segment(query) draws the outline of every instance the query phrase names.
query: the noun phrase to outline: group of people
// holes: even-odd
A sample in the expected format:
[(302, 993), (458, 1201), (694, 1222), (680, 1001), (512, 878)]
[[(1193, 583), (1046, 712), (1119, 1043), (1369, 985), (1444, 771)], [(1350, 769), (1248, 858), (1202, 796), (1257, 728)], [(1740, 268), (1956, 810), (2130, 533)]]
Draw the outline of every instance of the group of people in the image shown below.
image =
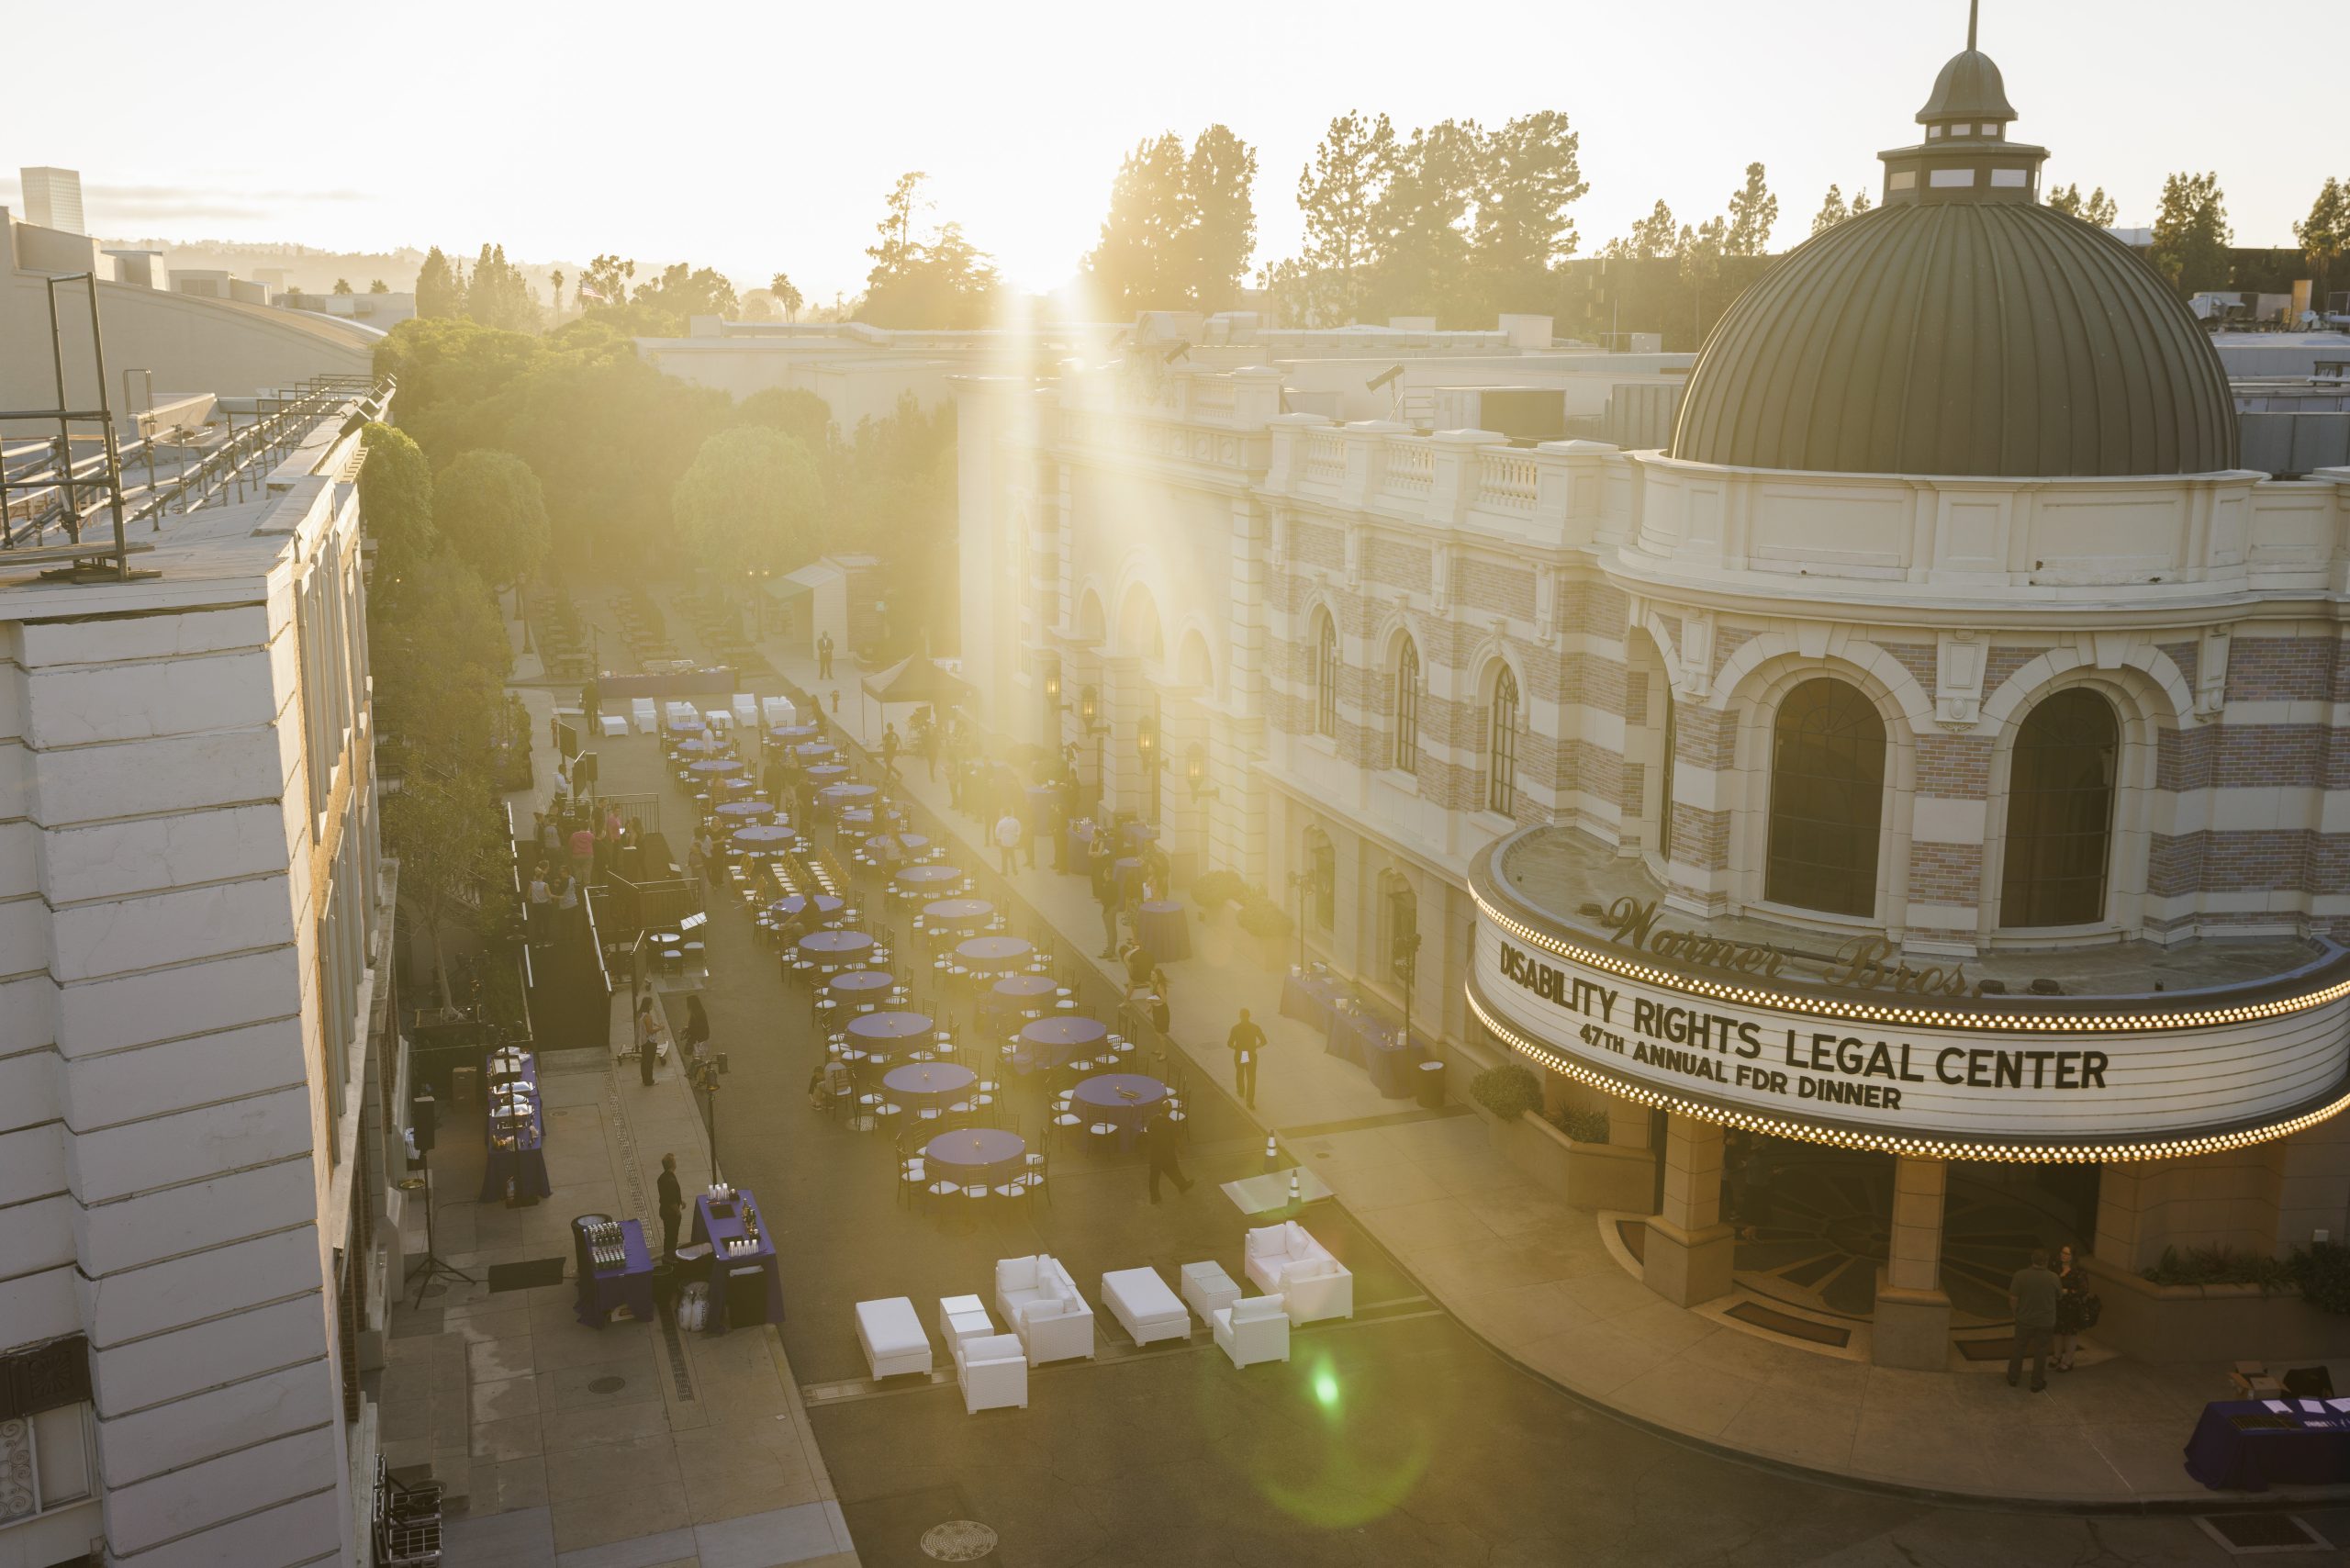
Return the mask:
[(2095, 1326), (2100, 1305), (2072, 1245), (2065, 1244), (2052, 1257), (2047, 1248), (2033, 1248), (2027, 1264), (2011, 1278), (2008, 1298), (2014, 1314), (2015, 1331), (2007, 1374), (2008, 1384), (2017, 1386), (2026, 1360), (2031, 1366), (2031, 1392), (2043, 1392), (2049, 1366), (2061, 1372), (2073, 1370), (2081, 1333)]
[[(638, 991), (633, 1039), (643, 1085), (654, 1085), (656, 1064), (669, 1048), (670, 1037), (666, 1020), (650, 990)], [(680, 1040), (689, 1070), (698, 1070), (708, 1058), (711, 1026), (701, 997), (698, 993), (688, 996), (688, 1019)]]

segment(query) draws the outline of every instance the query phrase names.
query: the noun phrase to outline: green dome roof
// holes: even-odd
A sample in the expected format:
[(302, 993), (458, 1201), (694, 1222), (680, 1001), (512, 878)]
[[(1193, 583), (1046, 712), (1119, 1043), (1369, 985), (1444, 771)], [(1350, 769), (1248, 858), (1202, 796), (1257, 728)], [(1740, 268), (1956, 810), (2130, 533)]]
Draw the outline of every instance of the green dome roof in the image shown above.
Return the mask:
[(2001, 72), (1987, 55), (1971, 47), (1951, 58), (1941, 69), (1926, 105), (1916, 114), (1917, 122), (1972, 119), (2007, 121), (2019, 118), (2006, 97)]

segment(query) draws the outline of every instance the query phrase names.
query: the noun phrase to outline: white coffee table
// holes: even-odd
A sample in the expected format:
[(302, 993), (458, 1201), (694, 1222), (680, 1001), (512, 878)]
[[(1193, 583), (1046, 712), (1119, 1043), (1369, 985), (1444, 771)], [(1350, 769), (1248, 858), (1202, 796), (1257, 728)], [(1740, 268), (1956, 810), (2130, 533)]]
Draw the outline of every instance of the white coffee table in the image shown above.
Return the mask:
[(1185, 1264), (1181, 1269), (1181, 1294), (1184, 1301), (1203, 1321), (1212, 1322), (1212, 1313), (1230, 1306), (1240, 1298), (1241, 1292), (1219, 1264), (1213, 1260)]
[(951, 1357), (955, 1356), (963, 1341), (993, 1334), (995, 1330), (982, 1298), (973, 1294), (940, 1298), (938, 1315), (940, 1331), (949, 1349)]

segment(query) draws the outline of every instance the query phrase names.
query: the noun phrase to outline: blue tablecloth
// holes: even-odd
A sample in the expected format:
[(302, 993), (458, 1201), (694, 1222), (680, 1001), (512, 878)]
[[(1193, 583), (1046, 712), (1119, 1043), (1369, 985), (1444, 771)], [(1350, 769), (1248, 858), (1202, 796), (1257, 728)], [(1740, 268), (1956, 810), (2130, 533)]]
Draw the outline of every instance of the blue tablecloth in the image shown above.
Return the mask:
[(941, 1168), (939, 1174), (968, 1185), (995, 1185), (1020, 1172), (1026, 1150), (1024, 1140), (1016, 1134), (995, 1128), (970, 1128), (941, 1135), (923, 1147), (925, 1158)]
[(2274, 1415), (2262, 1401), (2212, 1403), (2207, 1406), (2185, 1449), (2185, 1469), (2200, 1484), (2210, 1488), (2259, 1492), (2273, 1484), (2338, 1484), (2350, 1481), (2350, 1413), (2326, 1406), (2322, 1414), (2307, 1412), (2299, 1398), (2286, 1398), (2295, 1428), (2238, 1428), (2232, 1419), (2241, 1416), (2267, 1417)]
[(852, 1003), (878, 1002), (894, 983), (893, 978), (887, 971), (876, 969), (861, 969), (834, 976), (826, 982), (827, 988), (838, 1000)]
[(1010, 976), (997, 981), (979, 999), (979, 1010), (983, 1025), (1001, 1027), (1032, 1011), (1042, 1013), (1052, 1008), (1058, 983), (1048, 975), (1022, 974)]
[(1000, 972), (1025, 962), (1033, 956), (1033, 946), (1025, 939), (1011, 936), (996, 935), (973, 937), (959, 942), (954, 949), (955, 957), (974, 974)]
[[(743, 1327), (749, 1325), (724, 1321), (727, 1296), (725, 1279), (733, 1269), (756, 1264), (765, 1270), (767, 1286), (767, 1310), (764, 1321), (780, 1323), (785, 1317), (778, 1261), (771, 1232), (767, 1227), (767, 1219), (748, 1191), (737, 1189), (727, 1215), (714, 1214), (708, 1192), (697, 1195), (690, 1237), (691, 1244), (711, 1241), (714, 1249), (710, 1262), (711, 1309), (724, 1328)], [(762, 1229), (755, 1250), (733, 1257), (722, 1255), (714, 1245), (743, 1237), (746, 1233), (742, 1215), (745, 1206), (760, 1215)]]
[[(809, 907), (811, 895), (794, 893), (775, 900), (767, 906), (770, 912), (787, 919), (801, 913)], [(827, 894), (817, 894), (813, 896), (814, 910), (819, 920), (828, 920), (845, 908), (845, 901), (838, 897)]]
[[(497, 1118), (485, 1113), (487, 1156), (478, 1201), (484, 1203), (503, 1201), (508, 1180), (512, 1178), (518, 1197), (535, 1199), (552, 1195), (543, 1150), (543, 1110), (537, 1086), (535, 1057), (523, 1051), (518, 1078), (533, 1085), (525, 1096), (531, 1105), (528, 1122), (509, 1126), (510, 1143), (501, 1147)], [(493, 1084), (488, 1103), (494, 1110), (500, 1095)]]
[(1167, 1085), (1152, 1077), (1139, 1073), (1107, 1073), (1086, 1078), (1075, 1086), (1071, 1097), (1084, 1107), (1089, 1120), (1104, 1122), (1130, 1134), (1142, 1127), (1169, 1093)]
[(821, 962), (839, 960), (854, 955), (862, 955), (873, 946), (873, 938), (867, 933), (845, 930), (832, 930), (813, 933), (800, 938), (798, 946), (803, 954)]
[(1329, 1028), (1327, 1051), (1362, 1066), (1383, 1097), (1403, 1098), (1415, 1094), (1417, 1087), (1413, 1070), (1427, 1056), (1416, 1039), (1407, 1039), (1400, 1025), (1369, 1014), (1334, 1012)]
[(923, 913), (927, 927), (938, 930), (983, 924), (993, 913), (995, 907), (989, 901), (973, 898), (935, 901), (924, 905)]
[(1020, 1034), (1013, 1059), (1014, 1069), (1024, 1072), (1058, 1068), (1092, 1052), (1088, 1048), (1105, 1038), (1107, 1026), (1096, 1019), (1070, 1015), (1039, 1019), (1025, 1025)]
[(1335, 977), (1300, 974), (1293, 968), (1285, 977), (1280, 1010), (1281, 1015), (1304, 1021), (1326, 1033), (1336, 999), (1346, 993), (1346, 986)]
[(1137, 929), (1141, 943), (1155, 963), (1163, 964), (1188, 958), (1191, 953), (1184, 906), (1176, 901), (1159, 900), (1139, 905)]
[(956, 1063), (936, 1061), (925, 1063), (909, 1063), (890, 1069), (883, 1076), (883, 1085), (889, 1092), (911, 1103), (919, 1103), (933, 1101), (953, 1101), (971, 1089), (978, 1078), (974, 1070)]
[(937, 890), (962, 879), (962, 873), (951, 866), (941, 864), (933, 864), (905, 868), (895, 873), (893, 882), (911, 893), (934, 894)]
[(934, 1021), (929, 1014), (901, 1011), (883, 1011), (859, 1014), (847, 1021), (845, 1032), (854, 1045), (874, 1061), (885, 1062), (912, 1048), (935, 1032)]
[(582, 1325), (602, 1328), (613, 1309), (625, 1305), (639, 1321), (651, 1322), (655, 1313), (653, 1294), (653, 1261), (639, 1220), (630, 1219), (620, 1222), (626, 1261), (623, 1268), (598, 1271), (579, 1279), (576, 1297), (576, 1316)]
[(687, 765), (687, 770), (699, 778), (728, 775), (742, 771), (745, 766), (741, 760), (731, 758), (708, 758), (691, 762)]
[(793, 831), (788, 827), (772, 824), (755, 824), (736, 829), (730, 836), (731, 845), (739, 852), (773, 853), (789, 847), (794, 837)]

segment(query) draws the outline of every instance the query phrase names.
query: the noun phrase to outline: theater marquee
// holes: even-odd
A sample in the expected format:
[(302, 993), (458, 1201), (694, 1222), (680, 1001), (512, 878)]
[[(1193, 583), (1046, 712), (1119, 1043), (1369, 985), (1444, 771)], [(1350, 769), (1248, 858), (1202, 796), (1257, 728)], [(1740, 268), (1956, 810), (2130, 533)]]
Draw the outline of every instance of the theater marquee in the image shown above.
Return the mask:
[(1834, 1143), (1964, 1158), (2103, 1159), (2191, 1152), (2275, 1137), (2338, 1109), (2350, 1063), (2350, 981), (2314, 979), (2306, 994), (2247, 1006), (2207, 1004), (2211, 993), (2178, 992), (2143, 1000), (2156, 1015), (2033, 1006), (1977, 1010), (1950, 1000), (1812, 998), (1703, 970), (1679, 974), (1640, 953), (1553, 934), (1484, 904), (1470, 985), (1471, 1005), (1498, 1036), (1529, 1058), (1615, 1092), (1730, 1123)]

